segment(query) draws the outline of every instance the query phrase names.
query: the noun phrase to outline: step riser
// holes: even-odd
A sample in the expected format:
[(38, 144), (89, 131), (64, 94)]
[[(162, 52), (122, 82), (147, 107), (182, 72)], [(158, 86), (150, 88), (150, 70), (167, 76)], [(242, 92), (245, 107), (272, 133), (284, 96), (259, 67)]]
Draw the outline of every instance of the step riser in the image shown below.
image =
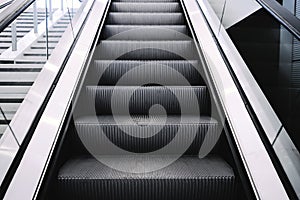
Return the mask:
[[(184, 34), (180, 32), (174, 30), (162, 28), (153, 28), (148, 27), (144, 28), (141, 28), (133, 29), (121, 32), (121, 31), (116, 30), (110, 31), (110, 29), (108, 30), (103, 29), (107, 36), (112, 36), (110, 37), (106, 37), (106, 39), (113, 40), (163, 40), (161, 41), (170, 40), (190, 40), (191, 38)], [(119, 34), (114, 34), (114, 32), (119, 32)]]
[[(236, 181), (232, 169), (222, 159), (210, 158), (200, 159), (189, 157), (179, 159), (170, 165), (166, 167), (156, 171), (148, 173), (137, 173), (139, 174), (118, 171), (111, 168), (94, 159), (84, 158), (69, 161), (59, 172), (58, 182), (60, 189), (59, 194), (62, 199), (82, 199), (129, 200), (182, 200), (186, 199), (191, 200), (197, 200), (201, 199), (208, 200), (229, 200), (236, 199), (234, 195)], [(135, 171), (136, 168), (145, 169), (151, 164), (160, 166), (165, 163), (165, 157), (153, 157), (137, 160), (133, 157), (123, 156), (110, 157), (112, 166), (120, 166), (124, 168), (132, 166), (131, 171)], [(133, 166), (130, 162), (134, 162)], [(65, 194), (65, 196), (60, 195)]]
[[(168, 179), (160, 180), (135, 179), (126, 181), (118, 180), (100, 180), (95, 183), (91, 181), (87, 184), (84, 184), (84, 189), (80, 189), (80, 193), (70, 189), (68, 186), (68, 180), (61, 181), (61, 192), (63, 195), (63, 191), (74, 191), (74, 193), (68, 193), (64, 198), (77, 199), (85, 199), (94, 200), (98, 199), (113, 200), (120, 200), (119, 196), (123, 200), (155, 200), (159, 199), (174, 200), (181, 200), (185, 199), (192, 200), (206, 199), (213, 200), (233, 200), (233, 196), (228, 195), (233, 193), (226, 188), (234, 188), (234, 180), (226, 180), (222, 181), (222, 186), (217, 185), (214, 180), (186, 180), (184, 185), (183, 181), (169, 180)], [(214, 186), (214, 189), (201, 190), (199, 185), (205, 185), (210, 188)], [(81, 186), (77, 186), (77, 188), (83, 188), (83, 185)], [(95, 191), (103, 191), (102, 193)]]
[[(131, 33), (133, 32), (132, 30), (136, 31), (145, 29), (149, 30), (165, 29), (173, 31), (174, 31), (187, 35), (187, 29), (185, 25), (180, 25), (166, 26), (168, 25), (162, 26), (146, 26), (122, 25), (106, 25), (103, 30), (103, 32), (101, 35), (102, 38), (105, 39), (109, 38), (115, 35), (120, 34), (118, 35), (123, 35), (122, 33), (125, 31), (127, 31)], [(142, 36), (138, 35), (134, 35), (138, 37), (138, 38), (142, 38)], [(123, 36), (125, 39), (126, 37), (131, 38), (131, 36), (127, 36), (128, 34), (125, 36), (127, 37)], [(117, 36), (120, 37), (122, 36)], [(135, 39), (134, 37), (133, 40)]]
[(101, 41), (100, 45), (97, 48), (95, 55), (96, 55), (95, 59), (110, 60), (120, 59), (125, 60), (194, 60), (199, 59), (196, 50), (195, 52), (195, 47), (192, 41), (179, 41), (161, 42), (157, 41), (141, 42), (134, 41), (130, 42), (124, 41)]

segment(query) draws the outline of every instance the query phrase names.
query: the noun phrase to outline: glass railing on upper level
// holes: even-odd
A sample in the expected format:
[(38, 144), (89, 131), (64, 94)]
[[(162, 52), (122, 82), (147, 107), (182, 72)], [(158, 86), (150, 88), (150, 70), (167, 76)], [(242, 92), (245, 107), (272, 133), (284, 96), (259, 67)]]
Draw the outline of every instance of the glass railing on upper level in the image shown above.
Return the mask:
[(294, 12), (288, 13), (286, 8), (282, 8), (286, 16), (281, 19), (293, 19), (293, 23), (283, 22), (262, 5), (260, 1), (250, 0), (220, 0), (208, 0), (203, 2), (213, 14), (209, 14), (204, 10), (206, 17), (210, 18), (211, 26), (217, 39), (222, 47), (233, 70), (248, 100), (247, 104), (251, 106), (260, 125), (264, 133), (262, 137), (268, 142), (268, 146), (275, 155), (275, 159), (279, 164), (277, 169), (285, 172), (283, 176), (287, 180), (287, 187), (293, 188), (292, 193), (300, 198), (300, 157), (299, 153), (300, 145), (300, 111), (300, 45), (299, 36), (289, 29), (290, 24), (296, 24), (295, 31), (300, 27), (300, 20), (294, 17), (300, 11), (299, 0), (282, 2), (284, 6), (289, 2), (293, 7)]
[[(0, 32), (0, 106), (4, 107), (4, 112), (7, 116), (9, 122), (11, 121), (36, 78), (58, 43), (59, 43), (61, 37), (67, 28), (71, 23), (72, 18), (80, 7), (81, 2), (77, 0), (64, 0), (58, 1), (46, 0), (36, 0), (12, 22)], [(0, 134), (4, 133), (6, 125), (0, 120), (1, 125)], [(4, 11), (10, 9), (10, 6), (6, 6)]]
[(1, 109), (0, 118), (0, 184), (2, 188), (8, 169), (13, 165), (15, 157), (25, 142), (31, 141), (28, 136), (32, 126), (38, 117), (39, 112), (42, 112), (42, 107), (48, 97), (47, 97), (64, 67), (63, 62), (71, 50), (71, 46), (76, 42), (76, 38), (79, 34), (80, 28), (84, 25), (84, 21), (92, 2), (87, 1), (73, 0), (14, 0), (7, 6), (0, 10), (0, 105)]

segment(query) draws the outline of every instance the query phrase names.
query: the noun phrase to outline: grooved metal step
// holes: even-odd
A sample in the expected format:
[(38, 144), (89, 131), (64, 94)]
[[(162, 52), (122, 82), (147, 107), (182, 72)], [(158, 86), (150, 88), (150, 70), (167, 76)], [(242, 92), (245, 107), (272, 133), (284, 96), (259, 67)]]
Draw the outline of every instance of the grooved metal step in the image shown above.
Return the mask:
[(181, 200), (186, 199), (190, 200), (205, 199), (215, 200), (219, 199), (226, 200), (230, 200), (234, 198), (230, 195), (235, 191), (235, 177), (232, 169), (225, 161), (219, 158), (211, 157), (200, 159), (196, 157), (183, 157), (166, 167), (156, 171), (148, 173), (129, 173), (137, 168), (146, 169), (150, 162), (158, 166), (163, 165), (166, 160), (171, 157), (162, 156), (138, 158), (127, 156), (108, 156), (104, 158), (110, 163), (115, 166), (126, 169), (131, 168), (128, 172), (117, 171), (105, 165), (93, 158), (87, 157), (81, 157), (70, 160), (60, 169), (58, 176), (59, 193), (61, 198), (68, 199), (88, 199), (93, 200), (97, 199), (114, 200), (120, 199), (125, 200), (136, 200), (141, 199), (145, 200), (164, 199)]
[(182, 11), (180, 9), (179, 3), (175, 2), (169, 2), (163, 3), (157, 2), (153, 3), (153, 2), (142, 3), (138, 3), (118, 2), (112, 2), (111, 9), (112, 12), (178, 12)]
[(125, 40), (127, 41), (121, 40), (102, 40), (97, 48), (99, 49), (96, 53), (96, 59), (115, 60), (113, 59), (134, 60), (180, 60), (184, 59), (189, 60), (193, 60), (197, 59), (197, 55), (193, 41), (180, 41), (176, 40), (170, 41), (135, 41)]
[[(147, 115), (152, 105), (158, 104), (164, 107), (164, 112), (171, 114), (200, 114), (204, 115), (209, 113), (210, 103), (209, 94), (206, 86), (195, 86), (191, 87), (187, 86), (167, 86), (169, 87), (161, 86), (142, 87), (134, 86), (87, 86), (86, 91), (87, 106), (91, 106), (95, 109), (97, 114), (107, 115), (112, 114), (125, 114), (129, 112), (132, 114), (143, 114)], [(153, 110), (153, 114), (163, 114), (161, 109)]]
[[(140, 153), (153, 152), (158, 150), (169, 144), (172, 140), (173, 147), (163, 153), (168, 154), (186, 154), (193, 155), (198, 153), (204, 140), (217, 141), (218, 135), (218, 122), (212, 118), (187, 115), (182, 116), (170, 115), (166, 116), (154, 115), (149, 116), (145, 115), (133, 115), (130, 119), (128, 116), (116, 115), (104, 116), (85, 116), (76, 119), (75, 124), (77, 132), (79, 136), (85, 145), (99, 147), (94, 149), (93, 153), (109, 155), (114, 154), (114, 149), (107, 148), (103, 151), (102, 147), (106, 147), (107, 143), (107, 138), (114, 144), (123, 149), (130, 152)], [(188, 142), (188, 145), (184, 145)]]
[[(170, 28), (158, 27), (154, 27), (144, 26), (137, 28), (133, 29), (129, 29), (126, 31), (111, 30), (111, 28), (108, 28), (108, 30), (105, 30), (108, 27), (105, 27), (104, 32), (109, 36), (111, 36), (112, 37), (107, 37), (104, 39), (115, 40), (162, 40), (160, 41), (169, 40), (190, 40), (191, 38), (184, 34), (175, 30), (169, 29)], [(111, 31), (118, 31), (119, 33), (120, 34), (115, 34)]]
[(123, 12), (125, 13), (115, 12), (110, 12), (108, 16), (107, 22), (108, 24), (112, 24), (135, 25), (183, 25), (184, 23), (184, 18), (182, 13), (129, 13)]
[(144, 61), (122, 60), (95, 60), (94, 62), (95, 74), (96, 80), (98, 76), (98, 85), (116, 85), (122, 86), (127, 85), (136, 85), (139, 83), (147, 82), (160, 83), (163, 85), (168, 85), (172, 86), (179, 85), (205, 85), (201, 75), (199, 63), (195, 60), (187, 61), (186, 60), (180, 61), (169, 60), (163, 61), (156, 60), (152, 61)]
[[(209, 90), (201, 74), (203, 70), (194, 41), (190, 36), (179, 0), (117, 0), (112, 3), (95, 50), (78, 100), (74, 107), (74, 120), (67, 130), (71, 138), (65, 149), (78, 148), (78, 152), (65, 156), (64, 164), (60, 167), (56, 181), (57, 187), (56, 194), (63, 199), (148, 200), (196, 200), (203, 199), (217, 200), (222, 199), (227, 200), (236, 199), (236, 179), (232, 168), (219, 156), (210, 154), (200, 160), (202, 146), (206, 147), (217, 142), (222, 131), (218, 121), (211, 116), (213, 102), (211, 102)], [(99, 160), (92, 158), (91, 154)]]
[[(188, 34), (186, 25), (105, 25), (102, 33), (101, 36), (104, 39), (111, 39), (110, 37), (115, 36), (113, 38), (125, 39), (132, 40), (137, 39), (127, 34), (125, 36), (121, 36), (123, 35), (122, 32), (129, 31), (131, 34), (135, 31), (144, 30), (142, 29), (153, 30), (161, 29), (165, 30), (165, 29), (173, 31), (184, 34)], [(142, 38), (144, 37), (139, 34), (133, 34), (138, 38)], [(160, 40), (162, 39), (158, 37), (160, 36), (154, 36), (156, 39)], [(116, 36), (115, 35), (119, 34), (119, 36)]]

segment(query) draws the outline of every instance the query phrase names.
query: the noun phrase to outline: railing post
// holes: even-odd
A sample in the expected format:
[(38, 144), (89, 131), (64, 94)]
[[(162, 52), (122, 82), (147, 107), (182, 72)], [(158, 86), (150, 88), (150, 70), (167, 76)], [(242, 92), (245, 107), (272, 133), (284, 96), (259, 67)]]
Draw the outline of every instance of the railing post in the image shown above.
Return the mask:
[(37, 11), (37, 7), (36, 0), (33, 4), (33, 17), (34, 29), (34, 33), (38, 33), (38, 26)]
[(50, 20), (53, 20), (53, 15), (52, 4), (52, 0), (49, 0), (49, 16)]
[(63, 0), (61, 0), (61, 8), (62, 12), (64, 9), (64, 5)]
[(11, 26), (12, 38), (12, 51), (17, 51), (17, 31), (16, 22), (13, 22)]

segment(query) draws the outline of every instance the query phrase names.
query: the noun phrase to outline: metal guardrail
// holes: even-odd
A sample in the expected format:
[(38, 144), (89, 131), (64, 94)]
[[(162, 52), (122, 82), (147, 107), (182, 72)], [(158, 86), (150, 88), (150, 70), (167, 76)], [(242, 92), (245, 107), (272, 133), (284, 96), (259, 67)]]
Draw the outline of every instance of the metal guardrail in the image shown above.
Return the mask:
[(260, 5), (272, 15), (283, 25), (290, 31), (292, 32), (295, 37), (300, 40), (300, 20), (295, 16), (287, 9), (285, 8), (281, 5), (275, 0), (256, 0)]

